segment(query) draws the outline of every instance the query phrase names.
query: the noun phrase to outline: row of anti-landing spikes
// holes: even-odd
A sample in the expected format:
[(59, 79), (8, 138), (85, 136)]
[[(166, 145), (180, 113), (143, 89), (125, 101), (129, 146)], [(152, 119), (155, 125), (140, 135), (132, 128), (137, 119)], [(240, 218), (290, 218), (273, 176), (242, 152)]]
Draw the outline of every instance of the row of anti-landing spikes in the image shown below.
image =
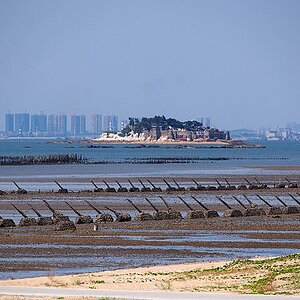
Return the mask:
[[(177, 181), (173, 178), (171, 179), (175, 182), (175, 187), (170, 185), (163, 177), (162, 181), (167, 185), (167, 190), (182, 191), (186, 190), (187, 188), (180, 186)], [(267, 184), (261, 183), (258, 179), (254, 177), (255, 180), (258, 185), (252, 183), (246, 178), (242, 178), (246, 181), (250, 188), (258, 188), (256, 189), (264, 188), (268, 188)], [(145, 186), (145, 185), (139, 178), (138, 181), (142, 186), (142, 190), (132, 184), (132, 182), (129, 178), (128, 180), (131, 186), (130, 191), (151, 191), (151, 188)], [(229, 183), (229, 182), (225, 177), (224, 180), (228, 186), (223, 186), (218, 179), (214, 179), (217, 183), (218, 189), (235, 188), (237, 187)], [(54, 182), (59, 186), (59, 192), (64, 193), (68, 193), (68, 189), (62, 187), (58, 181), (54, 180)], [(105, 180), (102, 180), (106, 186), (108, 191), (113, 192), (118, 192), (115, 188), (110, 186)], [(14, 180), (13, 183), (17, 188), (19, 193), (23, 193), (24, 194), (28, 192), (19, 186)], [(288, 186), (293, 188), (297, 188), (299, 186), (295, 183), (293, 183), (287, 178), (284, 179), (288, 182)], [(129, 190), (122, 186), (119, 181), (115, 180), (115, 181), (119, 187), (119, 191), (124, 192)], [(105, 191), (101, 187), (97, 186), (95, 182), (91, 180), (91, 182), (94, 186), (96, 191)], [(284, 188), (285, 184), (281, 181), (277, 184), (273, 184), (275, 188)], [(148, 178), (147, 180), (150, 186), (157, 191), (161, 188), (155, 186)], [(193, 178), (192, 180), (196, 185), (196, 187), (207, 187), (200, 184), (195, 180)]]
[[(47, 201), (43, 200), (48, 209), (50, 209), (53, 214), (53, 218), (47, 217), (43, 217), (32, 205), (28, 203), (31, 209), (35, 212), (39, 219), (29, 217), (21, 210), (13, 204), (12, 205), (22, 216), (19, 226), (29, 226), (57, 224), (57, 222), (66, 222), (61, 224), (63, 229), (59, 226), (55, 230), (62, 230), (76, 229), (74, 223), (70, 221), (69, 217), (62, 214), (53, 209)], [(159, 196), (167, 208), (167, 211), (159, 211), (147, 197), (146, 200), (156, 212), (157, 216), (152, 216), (148, 213), (144, 213), (140, 208), (129, 199), (126, 200), (139, 212), (140, 216), (136, 217), (138, 221), (147, 220), (157, 220), (178, 219), (182, 219), (181, 213), (172, 209), (165, 199), (163, 197)], [(248, 211), (247, 206), (242, 203), (236, 196), (231, 196), (246, 210), (243, 212), (237, 209), (232, 209), (232, 207), (220, 197), (216, 198), (229, 210), (225, 210), (224, 217), (253, 216), (261, 216), (267, 213), (261, 208), (253, 209), (253, 203), (249, 198), (244, 195), (251, 206)], [(191, 212), (188, 215), (189, 219), (219, 217), (218, 211), (210, 210), (197, 199), (193, 196), (191, 196), (205, 211), (205, 215), (202, 211), (194, 210), (182, 197), (177, 196), (188, 208)], [(300, 207), (293, 206), (289, 206), (281, 199), (277, 196), (275, 196), (279, 202), (283, 205), (286, 210), (287, 211), (279, 210), (280, 206), (273, 206), (259, 195), (257, 195), (269, 208), (268, 214), (280, 214), (284, 213), (291, 214), (300, 214)], [(69, 203), (65, 202), (77, 215), (75, 223), (82, 224), (93, 223), (93, 219), (89, 216), (84, 216)], [(127, 213), (120, 213), (106, 206), (102, 206), (116, 215), (116, 222), (122, 222), (131, 221), (131, 216)], [(0, 217), (0, 227), (12, 227), (16, 225), (12, 219), (4, 219)], [(84, 201), (100, 215), (105, 216), (107, 222), (112, 222), (113, 220), (112, 216), (108, 214), (103, 214), (92, 204), (86, 200)], [(290, 194), (293, 200), (300, 206), (300, 201)]]
[[(21, 217), (27, 218), (28, 216), (20, 209), (16, 205), (11, 203), (11, 204), (17, 212), (23, 216)], [(232, 208), (225, 200), (218, 196), (215, 197), (227, 208), (232, 210)], [(83, 215), (68, 202), (66, 200), (65, 202), (70, 209), (75, 212), (76, 215), (81, 216)], [(207, 206), (206, 206), (199, 200), (193, 196), (189, 196), (193, 199), (205, 210), (209, 210)], [(194, 210), (181, 196), (177, 196), (180, 200), (190, 211)], [(142, 211), (136, 204), (135, 205), (131, 199), (125, 198), (140, 214)], [(42, 200), (46, 206), (53, 214), (57, 213), (55, 209), (51, 207), (49, 203), (45, 200)], [(270, 203), (259, 195), (255, 194), (261, 201), (269, 207), (274, 207)], [(99, 214), (103, 213), (97, 208), (89, 201), (85, 200), (88, 205)], [(167, 202), (162, 196), (159, 196), (168, 210), (172, 210), (171, 206)], [(247, 206), (239, 200), (236, 196), (232, 196), (234, 200), (235, 200), (245, 209), (247, 209)], [(148, 198), (145, 199), (157, 213), (159, 210)], [(36, 214), (39, 217), (43, 217), (31, 204), (27, 203), (30, 207)], [(282, 200), (282, 199), (275, 195), (274, 197), (285, 207), (289, 206)], [(300, 201), (296, 199), (294, 195), (290, 194), (289, 195), (300, 207)], [(107, 206), (102, 206), (116, 215), (117, 211), (112, 209)], [(251, 206), (255, 204), (245, 195), (243, 195), (247, 201)], [(300, 197), (300, 192), (296, 194)]]

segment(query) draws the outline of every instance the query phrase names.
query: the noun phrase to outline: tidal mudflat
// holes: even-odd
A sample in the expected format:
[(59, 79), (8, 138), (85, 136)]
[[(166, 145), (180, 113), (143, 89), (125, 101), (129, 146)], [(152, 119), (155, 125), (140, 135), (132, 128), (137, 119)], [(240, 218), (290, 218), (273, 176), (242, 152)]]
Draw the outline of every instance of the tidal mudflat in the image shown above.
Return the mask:
[[(3, 217), (12, 218), (17, 225), (21, 217), (9, 203), (13, 203), (31, 217), (35, 217), (28, 204), (32, 204), (43, 216), (50, 216), (51, 212), (45, 206), (42, 200), (47, 200), (54, 208), (75, 221), (76, 215), (63, 201), (67, 201), (83, 215), (90, 215), (95, 222), (97, 213), (86, 204), (85, 200), (89, 201), (102, 211), (105, 206), (121, 212), (129, 213), (133, 219), (129, 222), (110, 222), (98, 224), (98, 229), (94, 232), (94, 224), (76, 224), (76, 230), (56, 231), (54, 225), (4, 228), (0, 228), (0, 278), (5, 279), (81, 273), (103, 271), (137, 267), (208, 261), (215, 261), (256, 257), (271, 257), (296, 253), (300, 248), (300, 214), (281, 214), (257, 216), (225, 217), (223, 212), (228, 209), (215, 197), (220, 196), (233, 208), (242, 210), (241, 206), (232, 198), (232, 194), (248, 205), (240, 191), (216, 191), (212, 192), (180, 192), (155, 194), (151, 193), (124, 195), (105, 194), (100, 196), (95, 193), (46, 194), (6, 195), (1, 197), (1, 213)], [(147, 196), (160, 211), (167, 210), (159, 196), (163, 196), (173, 209), (181, 212), (183, 219), (138, 221), (134, 220), (135, 215), (139, 213), (126, 200), (127, 196), (146, 213), (153, 214), (153, 210), (145, 200)], [(188, 219), (188, 208), (179, 200), (178, 196), (182, 197), (195, 209), (200, 209), (190, 196), (195, 196), (206, 206), (219, 212), (220, 218), (210, 218)], [(259, 191), (262, 196), (275, 206), (281, 205), (273, 195), (279, 195), (287, 204), (293, 205), (289, 193), (296, 195), (298, 189), (291, 190)], [(242, 191), (258, 206), (269, 208), (251, 191)]]

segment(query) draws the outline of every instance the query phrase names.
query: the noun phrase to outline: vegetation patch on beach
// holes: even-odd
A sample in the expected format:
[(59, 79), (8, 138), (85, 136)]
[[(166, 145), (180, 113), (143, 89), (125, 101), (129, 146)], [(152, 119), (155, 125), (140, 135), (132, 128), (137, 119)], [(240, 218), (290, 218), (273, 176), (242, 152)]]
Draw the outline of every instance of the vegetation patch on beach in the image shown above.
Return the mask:
[(200, 285), (193, 287), (192, 291), (230, 291), (251, 294), (277, 294), (296, 295), (300, 294), (300, 253), (287, 256), (270, 259), (256, 260), (236, 260), (224, 265), (225, 266), (208, 269), (197, 269), (173, 275), (172, 280), (177, 281), (205, 281), (205, 285)]

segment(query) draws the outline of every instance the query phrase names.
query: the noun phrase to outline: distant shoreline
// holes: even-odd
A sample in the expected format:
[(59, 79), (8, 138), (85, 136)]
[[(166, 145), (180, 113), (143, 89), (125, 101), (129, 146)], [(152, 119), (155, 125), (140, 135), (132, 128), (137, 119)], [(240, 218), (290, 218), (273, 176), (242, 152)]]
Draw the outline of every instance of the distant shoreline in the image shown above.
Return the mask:
[(140, 140), (129, 140), (123, 141), (119, 140), (109, 140), (111, 139), (103, 140), (93, 139), (88, 141), (95, 143), (115, 144), (155, 144), (160, 145), (158, 144), (166, 145), (171, 144), (169, 145), (176, 144), (209, 144), (226, 145), (230, 145), (231, 143), (227, 141), (218, 140), (216, 141), (180, 141), (166, 140), (168, 141), (156, 140), (149, 141), (145, 140), (146, 141)]
[(206, 141), (173, 141), (169, 140), (165, 141), (157, 140), (148, 141), (136, 140), (113, 140), (109, 139), (105, 140), (95, 139), (91, 139), (89, 140), (72, 140), (74, 141), (66, 140), (68, 141), (60, 140), (49, 141), (46, 143), (61, 144), (79, 144), (102, 145), (145, 145), (149, 146), (154, 145), (159, 147), (160, 145), (165, 146), (178, 146), (176, 147), (185, 146), (201, 146), (208, 145), (227, 148), (264, 148), (266, 147), (260, 144), (246, 143), (242, 141), (235, 140), (231, 140), (225, 141), (226, 140)]
[(99, 139), (95, 138), (97, 139), (71, 139), (73, 140), (66, 139), (68, 140), (62, 139), (49, 139), (48, 141), (51, 143), (66, 143), (73, 144), (77, 143), (84, 144), (92, 143), (96, 144), (141, 144), (170, 145), (174, 145), (172, 144), (178, 145), (183, 144), (181, 145), (187, 144), (191, 145), (192, 144), (198, 145), (199, 144), (210, 144), (215, 145), (213, 144), (222, 145), (231, 145), (237, 143), (244, 144), (248, 144), (243, 141), (231, 140), (226, 141), (224, 140), (218, 140), (192, 141), (188, 141), (166, 140), (117, 140), (106, 138), (108, 139)]

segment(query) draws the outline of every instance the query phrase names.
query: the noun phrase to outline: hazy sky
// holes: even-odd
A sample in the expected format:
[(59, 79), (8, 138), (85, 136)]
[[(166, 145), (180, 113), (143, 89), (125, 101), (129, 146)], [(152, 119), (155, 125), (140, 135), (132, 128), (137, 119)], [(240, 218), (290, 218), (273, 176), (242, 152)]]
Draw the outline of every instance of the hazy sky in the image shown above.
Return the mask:
[(209, 115), (215, 125), (227, 129), (248, 127), (253, 128), (260, 125), (284, 125), (288, 121), (300, 121), (300, 0), (250, 0), (206, 0), (136, 0), (105, 0), (41, 0), (0, 0), (0, 129), (3, 129), (4, 115), (7, 111), (37, 113), (41, 111), (48, 113), (62, 112), (91, 114), (95, 112), (106, 114), (114, 113), (124, 116), (151, 116), (155, 114), (163, 114), (183, 120)]

